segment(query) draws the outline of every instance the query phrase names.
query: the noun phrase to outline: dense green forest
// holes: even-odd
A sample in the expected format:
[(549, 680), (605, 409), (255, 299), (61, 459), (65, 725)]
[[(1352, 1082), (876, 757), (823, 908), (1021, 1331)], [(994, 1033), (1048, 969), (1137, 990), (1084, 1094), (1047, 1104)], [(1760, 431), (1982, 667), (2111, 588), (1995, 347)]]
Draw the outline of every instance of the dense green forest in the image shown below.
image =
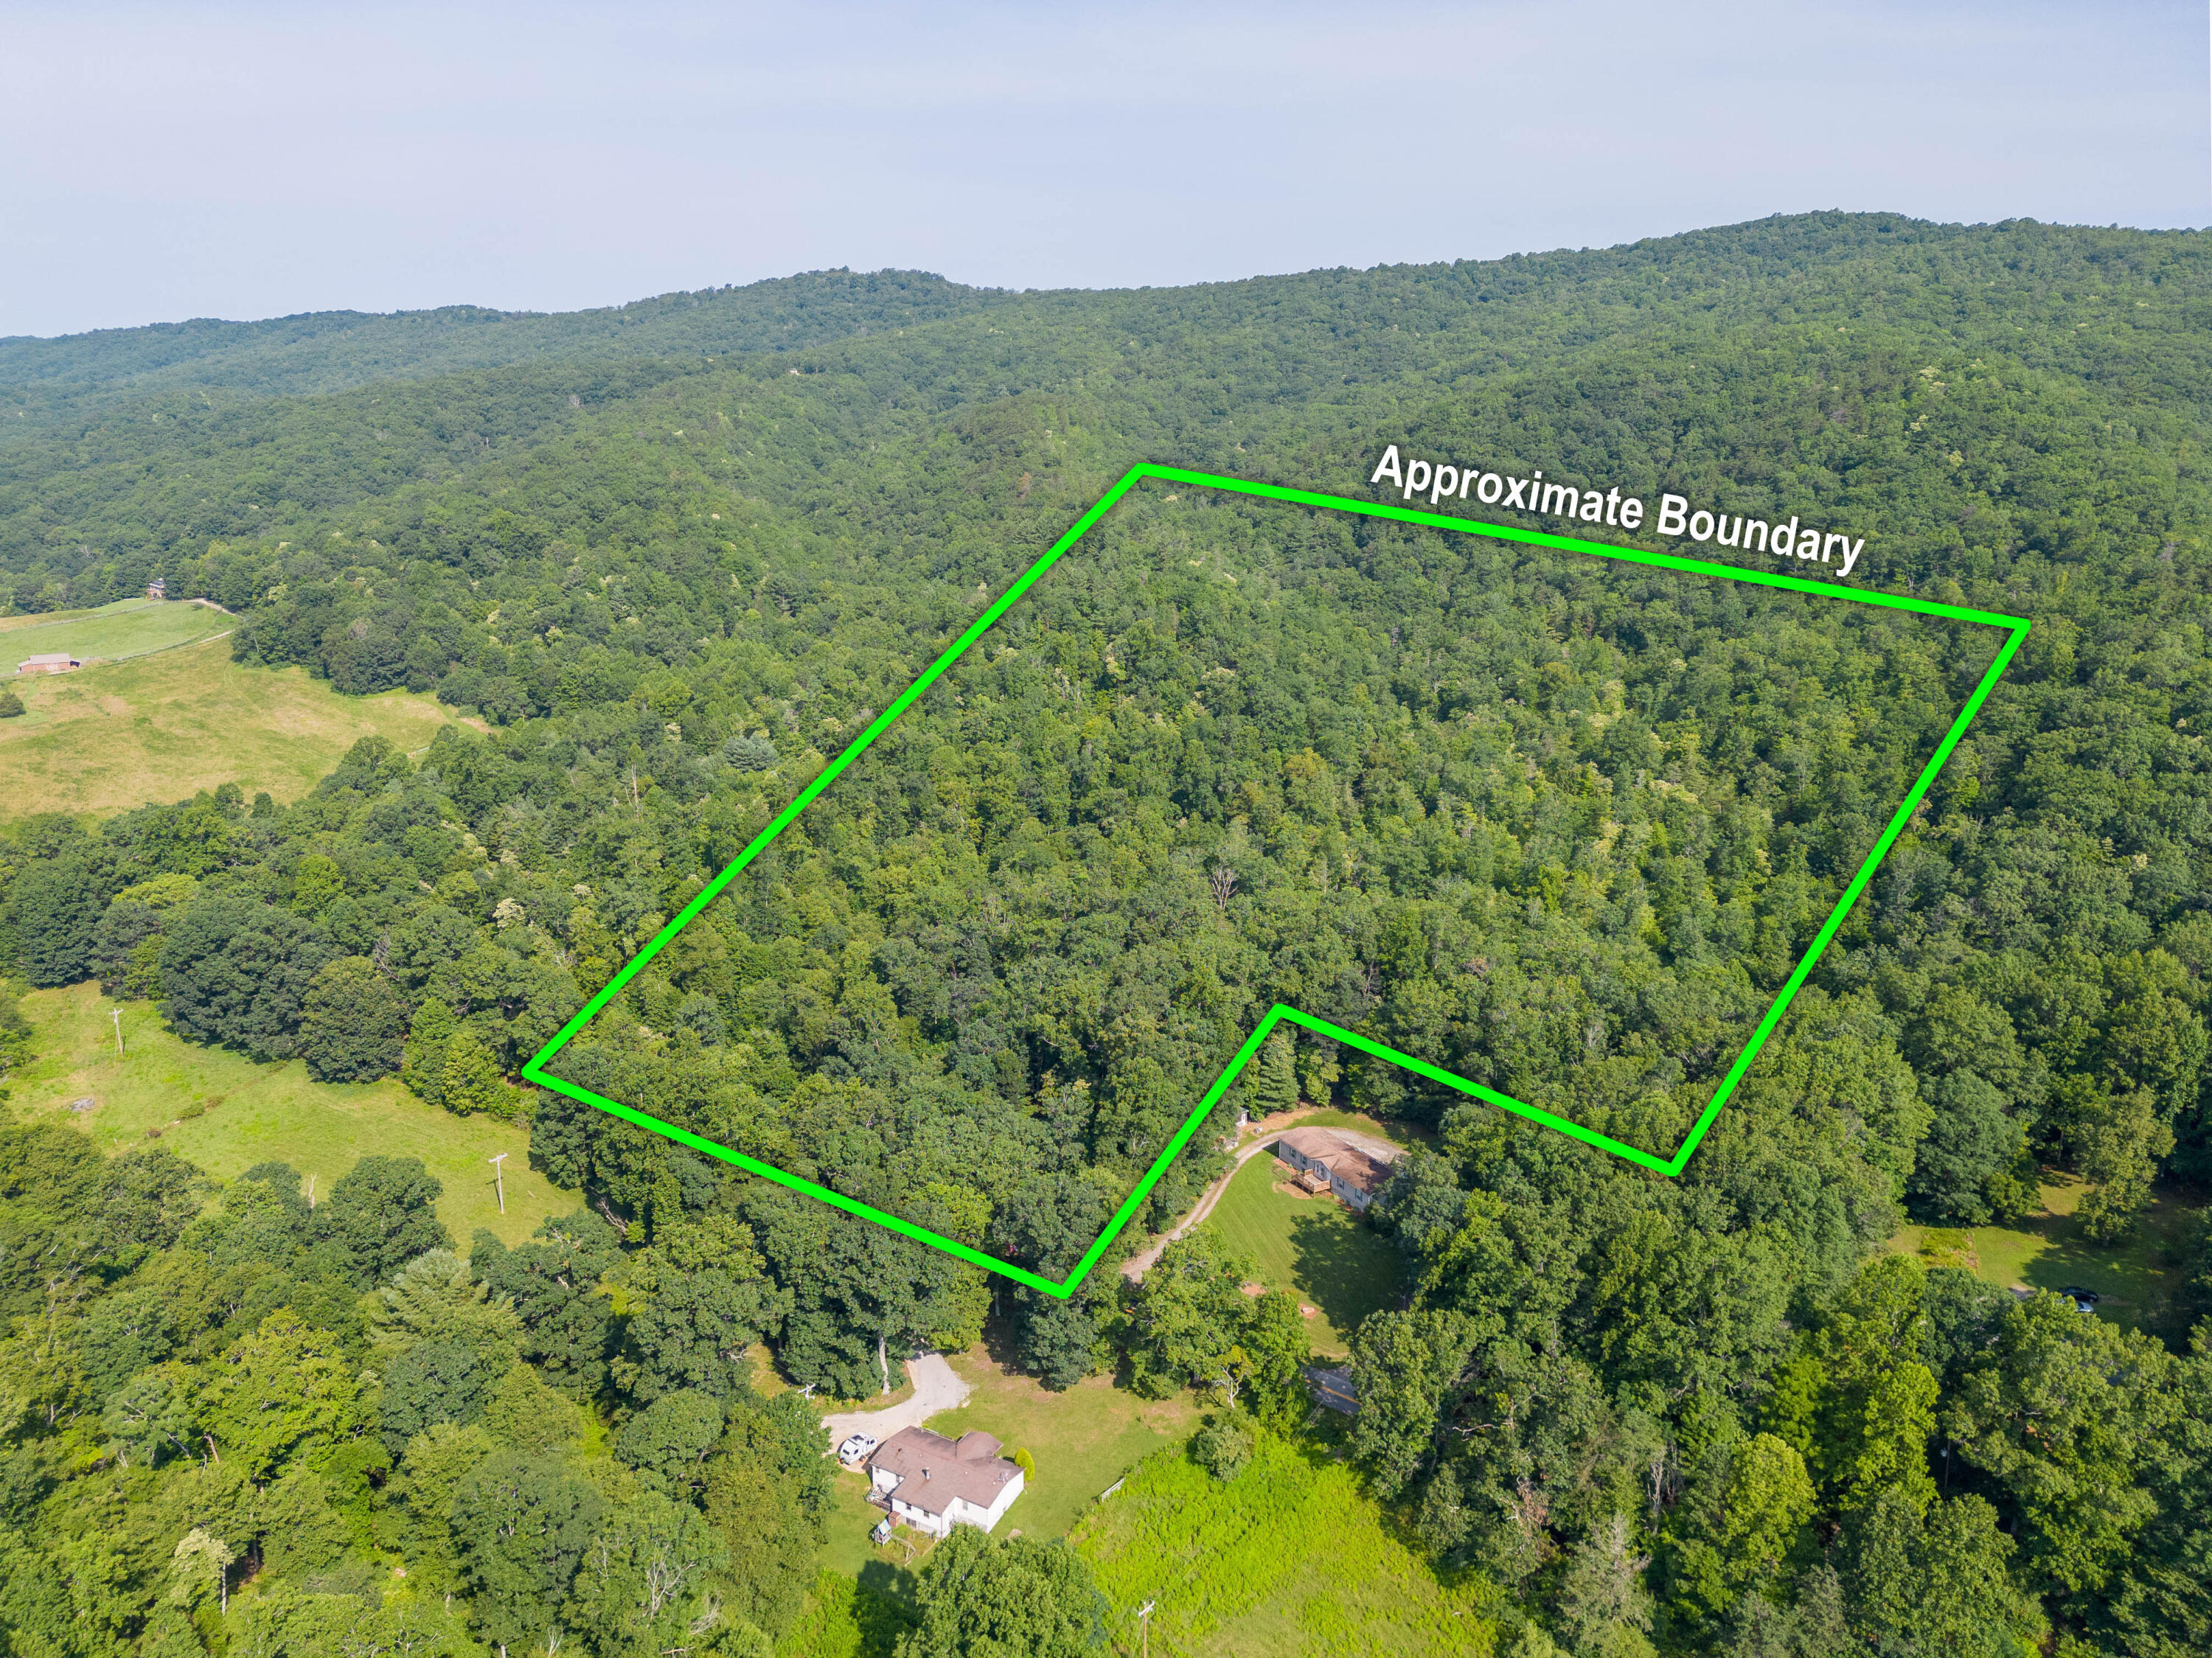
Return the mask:
[[(2159, 1191), (2196, 1207), (2212, 1170), (2212, 841), (2206, 471), (2212, 274), (2203, 237), (1832, 216), (1776, 220), (1608, 251), (1115, 294), (986, 294), (915, 276), (817, 276), (570, 319), (313, 319), (0, 343), (0, 595), (19, 613), (107, 602), (154, 577), (237, 611), (240, 662), (304, 665), (343, 691), (428, 690), (477, 719), (410, 756), (370, 739), (298, 803), (222, 791), (94, 823), (33, 817), (0, 843), (0, 950), (21, 981), (153, 999), (179, 1033), (347, 1082), (392, 1073), (444, 1109), (528, 1117), (533, 1159), (589, 1203), (523, 1250), (433, 1236), (418, 1175), (380, 1162), (312, 1211), (280, 1168), (221, 1192), (156, 1148), (104, 1165), (59, 1127), (16, 1127), (0, 1156), (9, 1652), (333, 1652), (380, 1618), (421, 1651), (574, 1640), (605, 1655), (796, 1640), (822, 1521), (809, 1417), (757, 1391), (743, 1353), (764, 1340), (787, 1382), (852, 1398), (916, 1347), (993, 1340), (1051, 1388), (1103, 1370), (1218, 1406), (1198, 1453), (1232, 1479), (1260, 1437), (1304, 1442), (1300, 1332), (1200, 1231), (1133, 1288), (1104, 1266), (1067, 1303), (1038, 1297), (511, 1079), (525, 1060), (1132, 461), (1151, 459), (1359, 495), (1382, 445), (1841, 524), (1868, 537), (1856, 580), (2033, 617), (2029, 643), (1684, 1178), (1670, 1182), (1306, 1036), (1270, 1046), (1222, 1112), (1314, 1099), (1366, 1109), (1423, 1134), (1373, 1218), (1404, 1248), (1415, 1290), (1357, 1333), (1352, 1456), (1440, 1573), (1489, 1586), (1498, 1651), (1543, 1654), (2198, 1653), (2211, 1640), (2212, 1292), (2201, 1226), (2179, 1317), (2141, 1332), (1886, 1251), (1902, 1220), (1976, 1225), (2027, 1212), (2045, 1169), (2087, 1180), (2089, 1234), (2124, 1239)], [(1154, 488), (1129, 498), (603, 1013), (558, 1068), (595, 1088), (1045, 1272), (1064, 1273), (1270, 1002), (1282, 999), (1643, 1145), (1679, 1142), (1990, 657), (1988, 630), (1279, 506)], [(1081, 1650), (1089, 1580), (1074, 1556), (966, 1543), (870, 1625), (868, 1650), (969, 1651), (998, 1600), (1074, 1606), (1036, 1649)], [(1164, 1227), (1219, 1166), (1203, 1134), (1155, 1189), (1143, 1219)]]

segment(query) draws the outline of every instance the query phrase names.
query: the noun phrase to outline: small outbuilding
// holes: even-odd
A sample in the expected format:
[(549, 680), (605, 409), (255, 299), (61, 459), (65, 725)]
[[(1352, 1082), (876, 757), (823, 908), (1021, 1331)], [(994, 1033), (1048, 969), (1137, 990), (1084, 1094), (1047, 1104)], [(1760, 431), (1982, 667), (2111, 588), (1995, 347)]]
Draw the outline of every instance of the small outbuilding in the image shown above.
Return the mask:
[(987, 1433), (973, 1430), (955, 1441), (921, 1427), (908, 1427), (884, 1441), (867, 1459), (872, 1500), (884, 1507), (892, 1517), (938, 1537), (947, 1535), (957, 1523), (991, 1531), (1024, 1489), (1024, 1475), (1019, 1465), (1000, 1455), (1001, 1442)]
[(1305, 1368), (1304, 1374), (1316, 1403), (1322, 1407), (1346, 1414), (1356, 1414), (1358, 1409), (1356, 1385), (1349, 1365), (1334, 1366), (1314, 1365)]
[(18, 673), (21, 675), (50, 674), (70, 671), (83, 665), (80, 660), (67, 653), (45, 653), (35, 655), (19, 663)]

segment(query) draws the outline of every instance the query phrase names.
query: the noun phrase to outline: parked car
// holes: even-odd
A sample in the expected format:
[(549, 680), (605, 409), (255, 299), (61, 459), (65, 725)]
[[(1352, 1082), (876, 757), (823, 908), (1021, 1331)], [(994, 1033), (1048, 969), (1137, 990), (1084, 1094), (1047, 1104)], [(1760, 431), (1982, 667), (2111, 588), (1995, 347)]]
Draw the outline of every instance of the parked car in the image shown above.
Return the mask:
[(857, 1432), (849, 1436), (838, 1447), (837, 1456), (842, 1464), (848, 1467), (858, 1467), (876, 1448), (879, 1442), (876, 1436)]
[(2070, 1286), (2061, 1289), (2058, 1293), (2072, 1301), (2078, 1312), (2093, 1315), (2100, 1298), (2099, 1291), (2078, 1286)]

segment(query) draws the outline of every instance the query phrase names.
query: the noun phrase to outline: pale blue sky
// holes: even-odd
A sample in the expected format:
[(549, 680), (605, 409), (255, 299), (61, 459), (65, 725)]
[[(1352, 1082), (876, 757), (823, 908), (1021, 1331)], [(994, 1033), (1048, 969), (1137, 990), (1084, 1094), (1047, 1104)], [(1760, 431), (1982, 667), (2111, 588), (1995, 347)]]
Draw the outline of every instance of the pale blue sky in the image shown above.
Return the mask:
[(2212, 222), (2203, 3), (2096, 4), (1478, 3), (1455, 5), (681, 5), (581, 10), (541, 7), (9, 4), (0, 9), (0, 336), (210, 316), (246, 318), (337, 307), (387, 310), (458, 302), (558, 310), (823, 267), (919, 267), (994, 286), (1126, 286), (1617, 242), (1780, 212), (1840, 206), (1972, 222), (2014, 216), (2160, 228)]

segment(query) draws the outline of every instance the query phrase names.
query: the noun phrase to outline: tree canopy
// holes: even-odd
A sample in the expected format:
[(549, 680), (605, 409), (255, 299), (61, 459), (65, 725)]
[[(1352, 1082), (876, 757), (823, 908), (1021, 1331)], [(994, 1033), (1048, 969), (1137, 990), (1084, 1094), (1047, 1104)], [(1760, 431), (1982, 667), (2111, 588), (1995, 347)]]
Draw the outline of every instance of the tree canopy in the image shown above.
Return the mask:
[[(318, 1650), (337, 1638), (660, 1652), (683, 1637), (746, 1653), (799, 1626), (832, 1506), (817, 1417), (754, 1370), (844, 1399), (884, 1391), (907, 1352), (978, 1342), (1057, 1390), (1100, 1372), (1205, 1402), (1211, 1491), (1310, 1436), (1299, 1313), (1202, 1227), (1127, 1281), (1127, 1254), (1189, 1211), (1235, 1119), (1307, 1103), (1380, 1115), (1414, 1142), (1370, 1218), (1402, 1250), (1410, 1291), (1352, 1333), (1353, 1466), (1432, 1566), (1495, 1588), (1500, 1650), (1527, 1653), (2107, 1650), (2169, 1658), (2209, 1642), (2205, 1236), (2184, 1237), (2181, 1299), (2132, 1329), (1889, 1251), (1903, 1223), (1979, 1227), (2032, 1213), (2047, 1177), (2081, 1181), (2084, 1247), (2106, 1249), (2212, 1178), (2211, 963), (2205, 237), (1825, 213), (1604, 250), (1121, 294), (988, 294), (916, 276), (834, 274), (574, 319), (301, 319), (0, 346), (0, 602), (27, 615), (167, 589), (232, 609), (238, 662), (303, 667), (346, 694), (411, 687), (463, 714), (416, 755), (368, 738), (296, 801), (224, 788), (90, 823), (35, 815), (0, 829), (0, 962), (21, 982), (147, 999), (182, 1036), (348, 1083), (393, 1076), (433, 1108), (528, 1122), (532, 1161), (581, 1201), (520, 1245), (447, 1236), (419, 1163), (368, 1158), (312, 1211), (283, 1163), (214, 1184), (156, 1146), (109, 1157), (48, 1123), (0, 1126), (0, 1626), (22, 1651)], [(2029, 616), (2035, 629), (1680, 1180), (1664, 1180), (1304, 1032), (1276, 1036), (1074, 1297), (1045, 1297), (516, 1080), (521, 1066), (1133, 461), (1159, 460), (1361, 497), (1382, 446), (1854, 526), (1857, 584)], [(1582, 1124), (1667, 1149), (1695, 1121), (1990, 658), (1987, 629), (1479, 538), (1164, 486), (1132, 494), (598, 1017), (559, 1065), (596, 1091), (1041, 1272), (1066, 1274), (1272, 1001), (1287, 1001)], [(966, 1651), (1091, 1640), (1081, 1558), (1036, 1540), (959, 1536), (868, 1638)]]

